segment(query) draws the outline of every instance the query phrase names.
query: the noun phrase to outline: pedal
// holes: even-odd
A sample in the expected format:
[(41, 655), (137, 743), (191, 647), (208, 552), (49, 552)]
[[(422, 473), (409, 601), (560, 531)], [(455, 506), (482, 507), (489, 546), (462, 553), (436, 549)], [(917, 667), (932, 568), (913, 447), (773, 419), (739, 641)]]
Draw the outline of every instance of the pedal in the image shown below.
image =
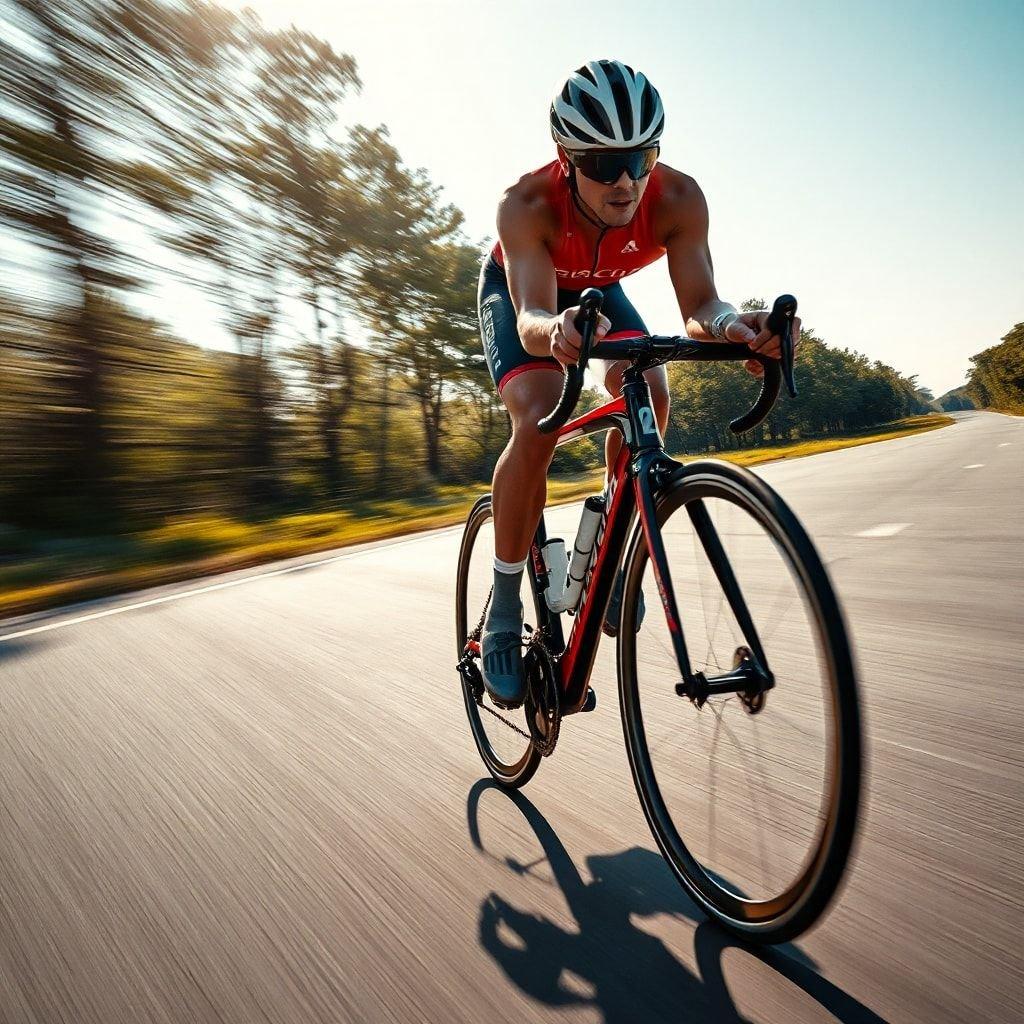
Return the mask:
[(583, 704), (580, 708), (580, 713), (588, 713), (594, 711), (597, 706), (597, 696), (595, 690), (591, 687), (588, 686), (587, 693)]

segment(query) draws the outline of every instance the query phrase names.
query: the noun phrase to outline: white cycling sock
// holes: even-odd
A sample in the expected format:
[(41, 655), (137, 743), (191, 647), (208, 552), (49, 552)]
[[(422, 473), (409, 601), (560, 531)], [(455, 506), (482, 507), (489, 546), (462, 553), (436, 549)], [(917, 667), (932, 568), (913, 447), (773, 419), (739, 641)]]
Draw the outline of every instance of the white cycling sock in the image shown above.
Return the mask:
[(525, 567), (528, 559), (525, 558), (517, 562), (506, 562), (496, 557), (494, 558), (494, 567), (496, 571), (508, 575), (514, 575), (520, 573)]

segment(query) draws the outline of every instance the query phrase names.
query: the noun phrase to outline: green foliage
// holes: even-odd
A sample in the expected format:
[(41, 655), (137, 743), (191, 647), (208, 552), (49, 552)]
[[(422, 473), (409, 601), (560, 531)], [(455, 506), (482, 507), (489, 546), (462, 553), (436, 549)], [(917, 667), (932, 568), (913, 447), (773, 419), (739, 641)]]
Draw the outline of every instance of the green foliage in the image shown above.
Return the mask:
[(936, 399), (936, 404), (944, 411), (956, 411), (972, 409), (976, 407), (974, 402), (969, 395), (966, 385), (949, 391)]
[(1015, 325), (1002, 339), (1001, 344), (989, 348), (971, 358), (973, 365), (965, 388), (966, 396), (979, 406), (1016, 414), (1024, 414), (1024, 322)]
[(243, 523), (216, 517), (207, 517), (180, 520), (147, 532), (142, 536), (152, 556), (159, 561), (180, 561), (193, 559), (239, 547), (258, 536), (254, 528)]
[(672, 406), (666, 440), (670, 449), (686, 451), (724, 451), (770, 442), (854, 431), (930, 410), (930, 403), (917, 392), (915, 380), (901, 376), (892, 368), (854, 352), (832, 348), (808, 331), (803, 331), (797, 365), (798, 398), (794, 401), (783, 396), (766, 422), (745, 438), (730, 433), (727, 423), (751, 405), (761, 385), (738, 363), (674, 363), (668, 369)]

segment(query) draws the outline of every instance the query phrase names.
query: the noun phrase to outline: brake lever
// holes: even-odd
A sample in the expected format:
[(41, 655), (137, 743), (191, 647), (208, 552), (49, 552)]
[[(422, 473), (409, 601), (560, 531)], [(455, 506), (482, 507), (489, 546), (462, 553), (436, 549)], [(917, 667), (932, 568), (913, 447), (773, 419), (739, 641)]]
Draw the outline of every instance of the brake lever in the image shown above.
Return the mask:
[(742, 433), (761, 423), (769, 414), (777, 399), (783, 380), (791, 397), (797, 396), (793, 370), (794, 348), (792, 333), (792, 326), (797, 306), (796, 298), (788, 294), (777, 297), (765, 325), (780, 340), (780, 359), (763, 356), (760, 352), (755, 354), (763, 369), (761, 391), (752, 408), (745, 414), (730, 422), (730, 430), (735, 433)]
[(603, 293), (595, 288), (587, 288), (580, 296), (580, 309), (574, 320), (574, 326), (581, 336), (582, 340), (580, 355), (576, 365), (581, 371), (586, 369), (593, 346), (593, 338), (596, 331), (597, 321), (603, 301)]
[(791, 398), (795, 398), (797, 394), (794, 373), (795, 344), (792, 334), (793, 322), (797, 307), (797, 299), (788, 293), (778, 297), (775, 301), (765, 326), (780, 339), (780, 367), (787, 390)]
[(561, 395), (554, 410), (538, 422), (538, 429), (543, 434), (553, 433), (562, 427), (573, 411), (581, 393), (585, 370), (591, 353), (598, 318), (603, 300), (603, 293), (595, 288), (588, 288), (580, 295), (580, 311), (574, 319), (574, 325), (582, 338), (580, 353), (576, 365), (566, 366)]

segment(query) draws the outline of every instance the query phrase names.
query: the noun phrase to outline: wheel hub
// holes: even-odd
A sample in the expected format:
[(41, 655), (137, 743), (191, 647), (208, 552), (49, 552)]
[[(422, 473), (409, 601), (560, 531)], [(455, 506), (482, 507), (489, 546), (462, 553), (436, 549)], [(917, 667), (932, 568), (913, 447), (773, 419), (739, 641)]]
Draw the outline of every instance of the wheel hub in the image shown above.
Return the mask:
[(766, 691), (774, 687), (774, 676), (760, 664), (748, 647), (739, 645), (734, 652), (732, 671), (720, 675), (709, 677), (703, 672), (694, 673), (690, 682), (684, 681), (675, 685), (677, 695), (688, 697), (700, 709), (711, 696), (738, 695), (745, 709), (752, 714), (759, 713), (764, 707)]

